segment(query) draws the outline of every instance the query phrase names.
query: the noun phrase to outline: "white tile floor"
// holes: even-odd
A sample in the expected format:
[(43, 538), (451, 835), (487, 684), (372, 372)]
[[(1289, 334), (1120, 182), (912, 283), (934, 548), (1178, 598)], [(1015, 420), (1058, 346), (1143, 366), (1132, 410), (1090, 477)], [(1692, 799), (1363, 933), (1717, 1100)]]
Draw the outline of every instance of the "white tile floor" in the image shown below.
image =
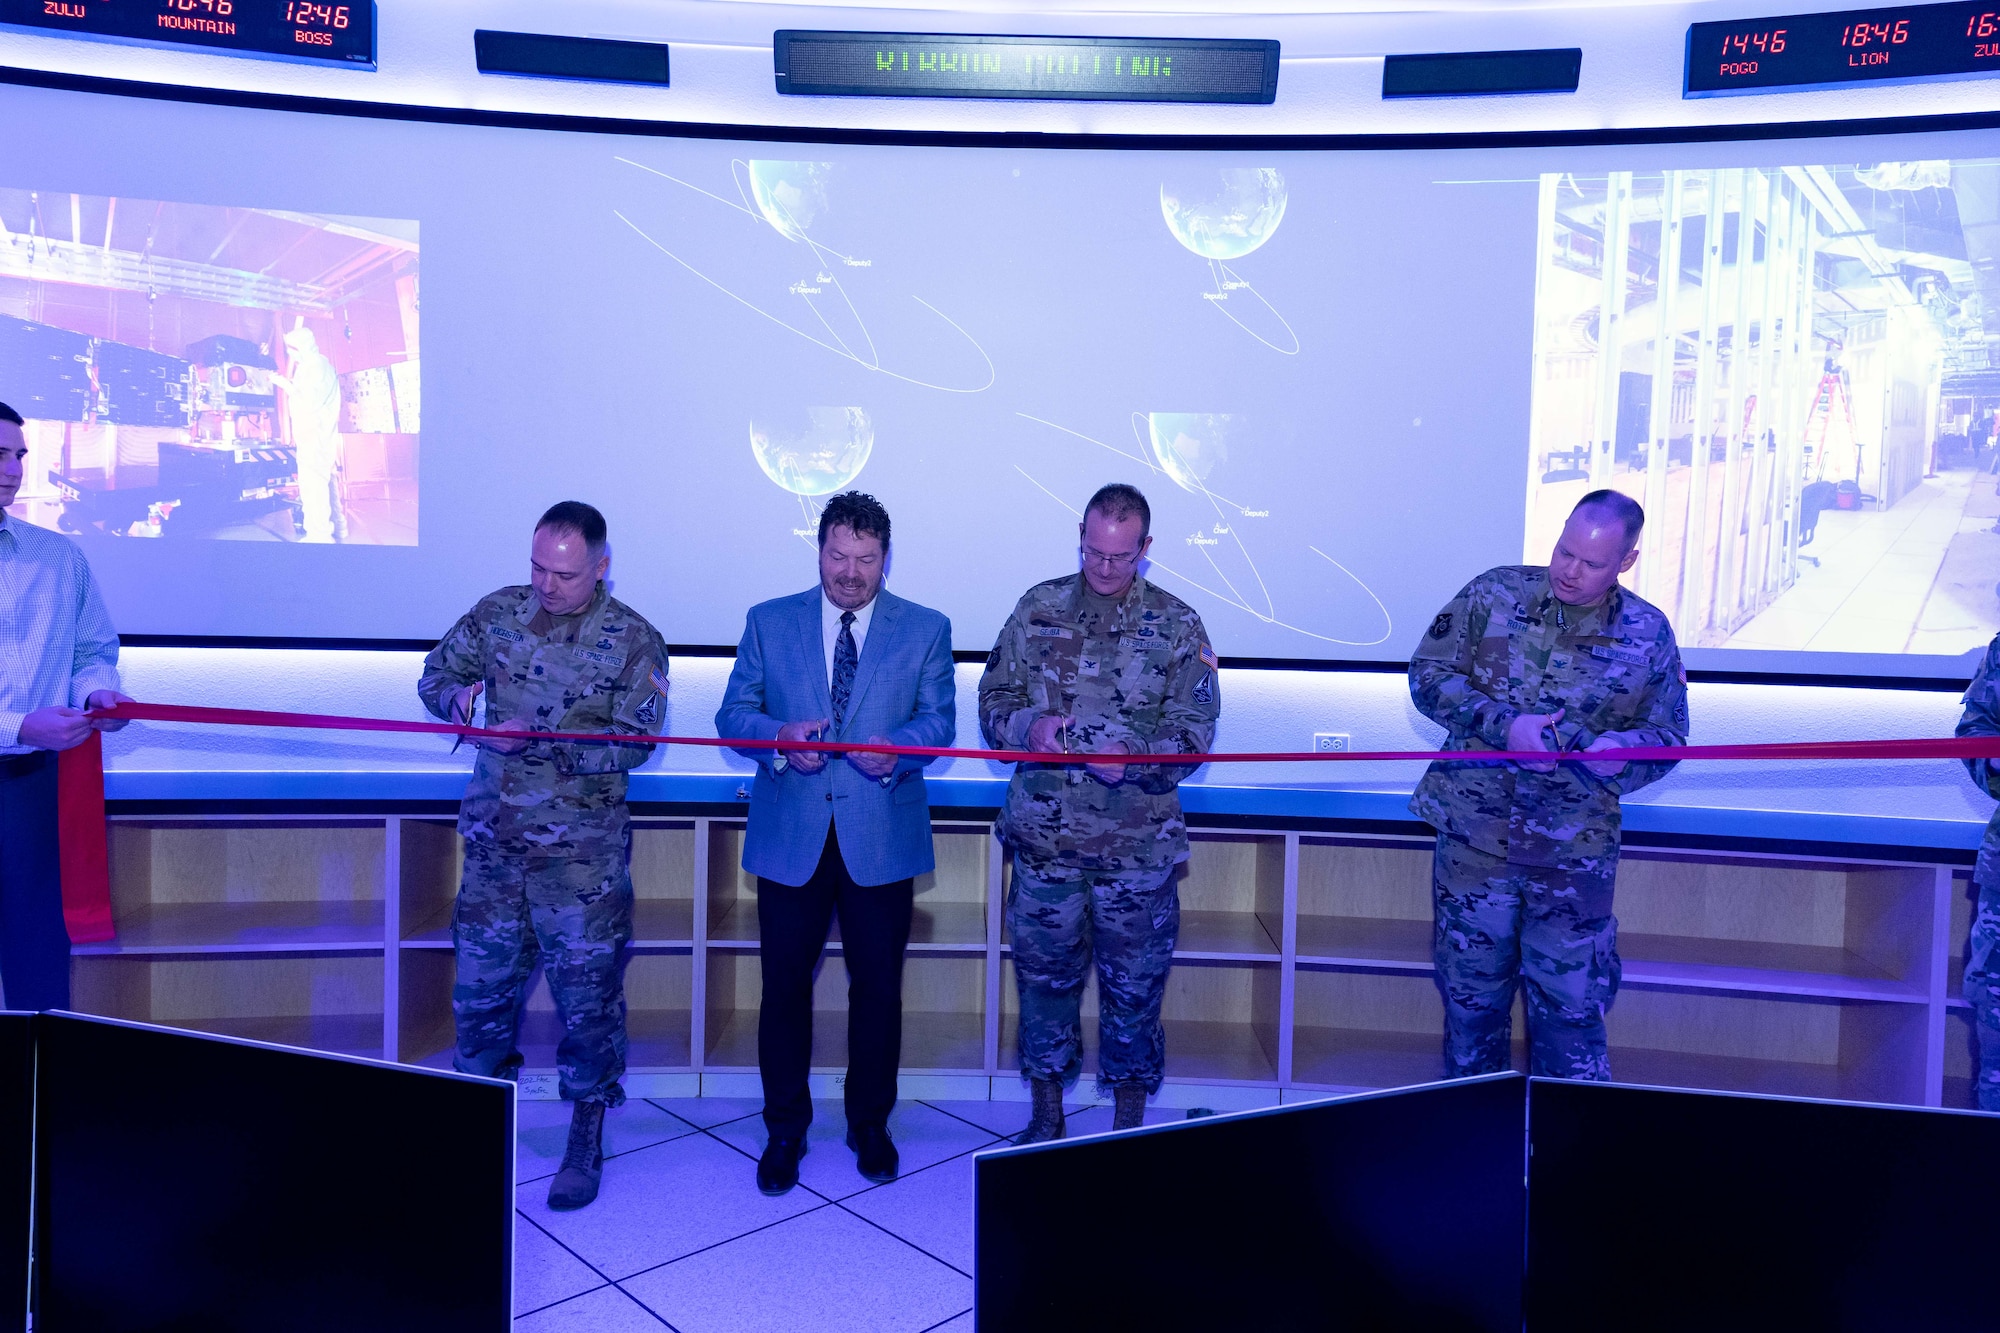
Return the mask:
[[(774, 1200), (756, 1190), (753, 1167), (766, 1139), (757, 1103), (721, 1099), (632, 1101), (606, 1116), (606, 1167), (599, 1199), (585, 1210), (554, 1214), (544, 1204), (548, 1179), (559, 1165), (569, 1117), (567, 1102), (520, 1102), (516, 1244), (516, 1328), (523, 1333), (632, 1333), (669, 1328), (685, 1333), (755, 1333), (760, 1330), (877, 1333), (972, 1329), (973, 1154), (1026, 1124), (1026, 1103), (903, 1101), (890, 1120), (903, 1172), (891, 1185), (874, 1186), (857, 1174), (839, 1102), (817, 1102), (799, 1187)], [(1108, 1129), (1109, 1107), (1072, 1106), (1071, 1135)], [(1148, 1122), (1181, 1118), (1182, 1112), (1149, 1110)]]

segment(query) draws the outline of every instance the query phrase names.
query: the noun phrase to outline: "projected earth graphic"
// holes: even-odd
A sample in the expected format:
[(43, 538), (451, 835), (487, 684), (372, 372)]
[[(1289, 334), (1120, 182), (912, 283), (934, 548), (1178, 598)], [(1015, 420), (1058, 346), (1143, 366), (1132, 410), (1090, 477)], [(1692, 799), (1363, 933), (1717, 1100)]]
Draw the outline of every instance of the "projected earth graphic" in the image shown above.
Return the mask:
[(1228, 439), (1236, 419), (1228, 414), (1152, 413), (1147, 417), (1148, 433), (1152, 453), (1159, 466), (1183, 489), (1196, 494), (1207, 494), (1206, 482), (1227, 459)]
[(1184, 247), (1201, 258), (1224, 262), (1238, 259), (1258, 249), (1274, 234), (1284, 215), (1289, 197), (1283, 175), (1276, 168), (1225, 168), (1218, 171), (1206, 171), (1163, 182), (1160, 192), (1161, 209), (1168, 227)]
[(751, 450), (765, 475), (784, 490), (803, 497), (828, 495), (848, 485), (861, 472), (872, 452), (874, 429), (867, 412), (859, 407), (819, 406), (807, 408), (802, 416), (796, 409), (753, 418), (749, 432)]
[(828, 189), (833, 167), (828, 163), (771, 160), (750, 160), (747, 165), (751, 193), (758, 210), (769, 224), (788, 240), (803, 241), (816, 219), (830, 208)]

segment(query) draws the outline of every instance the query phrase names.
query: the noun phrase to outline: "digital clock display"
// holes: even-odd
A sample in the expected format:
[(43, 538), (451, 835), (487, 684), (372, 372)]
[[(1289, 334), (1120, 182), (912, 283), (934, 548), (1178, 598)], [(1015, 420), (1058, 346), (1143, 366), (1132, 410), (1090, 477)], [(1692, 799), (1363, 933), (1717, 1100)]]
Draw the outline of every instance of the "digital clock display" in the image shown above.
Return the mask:
[(1695, 24), (1689, 28), (1684, 95), (1691, 97), (1739, 92), (1822, 87), (1854, 82), (1960, 77), (2000, 71), (2000, 0), (1976, 0), (1970, 3), (1952, 3)]
[(369, 68), (375, 65), (375, 0), (332, 0), (328, 4), (301, 0), (0, 0), (0, 22), (74, 36), (119, 41), (162, 42), (240, 55), (318, 61)]
[(774, 33), (774, 63), (777, 91), (793, 95), (1239, 103), (1271, 103), (1275, 97), (1280, 43), (1262, 40), (1076, 38), (829, 32), (786, 30)]

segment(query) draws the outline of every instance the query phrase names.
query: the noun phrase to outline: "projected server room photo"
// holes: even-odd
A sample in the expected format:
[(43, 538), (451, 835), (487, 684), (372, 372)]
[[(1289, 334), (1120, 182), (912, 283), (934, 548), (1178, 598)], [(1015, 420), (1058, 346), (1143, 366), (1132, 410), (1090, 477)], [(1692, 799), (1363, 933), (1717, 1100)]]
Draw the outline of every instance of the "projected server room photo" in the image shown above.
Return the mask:
[(1975, 1330), (1993, 1328), (2000, 1093), (2000, 9), (1974, 0), (1804, 12), (1801, 0), (857, 2), (803, 0), (0, 0), (0, 1333), (1061, 1333), (1065, 1330)]

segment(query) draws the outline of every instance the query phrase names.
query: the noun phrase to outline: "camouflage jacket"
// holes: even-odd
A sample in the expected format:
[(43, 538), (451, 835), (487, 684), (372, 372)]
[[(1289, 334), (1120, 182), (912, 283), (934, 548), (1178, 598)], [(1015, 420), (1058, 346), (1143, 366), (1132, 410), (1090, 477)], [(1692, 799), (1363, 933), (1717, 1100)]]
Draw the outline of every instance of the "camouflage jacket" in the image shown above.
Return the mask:
[[(1995, 637), (1963, 697), (1963, 713), (1955, 729), (1956, 736), (2000, 736), (2000, 636)], [(1975, 873), (1982, 887), (2000, 877), (2000, 810), (1996, 810), (1985, 833)], [(1985, 759), (1965, 759), (1964, 764), (1976, 784), (1989, 795), (2000, 796), (2000, 761)]]
[[(1023, 596), (999, 634), (979, 686), (979, 712), (983, 735), (993, 748), (1024, 749), (1034, 719), (1051, 713), (1076, 717), (1069, 744), (1077, 751), (1094, 751), (1108, 741), (1124, 742), (1132, 753), (1200, 754), (1210, 750), (1220, 706), (1217, 662), (1198, 615), (1182, 601), (1139, 578), (1101, 624), (1091, 612), (1080, 573), (1038, 584)], [(1188, 842), (1176, 788), (1199, 764), (1132, 766), (1117, 785), (1107, 785), (1077, 766), (1017, 764), (1001, 821), (1001, 837), (1030, 862), (1099, 870), (1168, 868), (1188, 855)]]
[[(1450, 733), (1443, 748), (1457, 750), (1506, 749), (1508, 725), (1520, 714), (1566, 712), (1556, 731), (1564, 750), (1580, 750), (1605, 734), (1635, 746), (1685, 745), (1689, 726), (1685, 677), (1670, 623), (1657, 608), (1619, 586), (1593, 608), (1566, 607), (1554, 596), (1544, 567), (1508, 566), (1491, 569), (1468, 584), (1435, 618), (1412, 658), (1408, 678), (1415, 706)], [(1511, 764), (1433, 763), (1415, 790), (1409, 809), (1434, 826), (1488, 853), (1533, 865), (1568, 865), (1618, 852), (1621, 796), (1665, 777), (1673, 762), (1632, 763), (1611, 779), (1596, 777), (1578, 763), (1563, 763), (1550, 773), (1529, 772)]]
[[(426, 659), (418, 694), (431, 713), (444, 718), (452, 691), (482, 680), (488, 726), (519, 718), (538, 730), (636, 734), (657, 733), (664, 721), (668, 663), (664, 642), (651, 624), (609, 595), (601, 582), (568, 641), (561, 621), (548, 638), (534, 632), (540, 606), (530, 586), (509, 587), (489, 595), (458, 621)], [(622, 847), (627, 830), (626, 771), (644, 762), (653, 747), (641, 744), (535, 741), (513, 756), (480, 749), (462, 805), (458, 829), (467, 840), (493, 842), (502, 852), (540, 858), (580, 858), (602, 855)]]

